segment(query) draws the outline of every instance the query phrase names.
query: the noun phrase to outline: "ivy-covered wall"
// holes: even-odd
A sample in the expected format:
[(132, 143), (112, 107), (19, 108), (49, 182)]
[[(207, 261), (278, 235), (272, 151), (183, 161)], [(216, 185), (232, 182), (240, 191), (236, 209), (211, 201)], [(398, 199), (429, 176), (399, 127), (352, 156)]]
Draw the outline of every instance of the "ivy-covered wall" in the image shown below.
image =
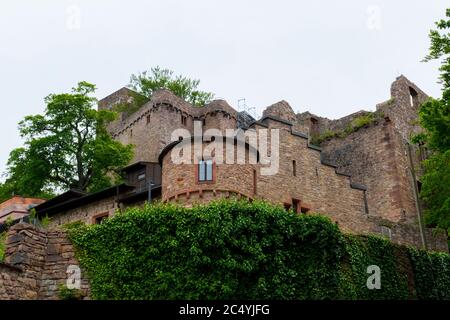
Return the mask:
[[(91, 296), (95, 299), (409, 299), (450, 299), (450, 256), (446, 254), (428, 253), (393, 245), (389, 241), (376, 237), (343, 235), (328, 218), (312, 215), (299, 215), (262, 202), (221, 201), (205, 206), (197, 206), (189, 209), (173, 205), (160, 205), (131, 209), (124, 213), (120, 213), (101, 224), (92, 226), (70, 225), (69, 234), (77, 250), (78, 259), (87, 272), (91, 283)], [(381, 289), (367, 289), (367, 279), (373, 274), (367, 272), (367, 267), (376, 265), (381, 272)]]

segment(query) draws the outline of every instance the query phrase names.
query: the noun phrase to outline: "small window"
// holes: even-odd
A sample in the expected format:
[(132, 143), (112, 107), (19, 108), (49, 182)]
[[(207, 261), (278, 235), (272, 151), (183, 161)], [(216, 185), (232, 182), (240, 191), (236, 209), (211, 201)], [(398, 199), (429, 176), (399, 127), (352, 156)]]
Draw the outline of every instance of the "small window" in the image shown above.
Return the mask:
[(138, 173), (137, 180), (140, 181), (145, 180), (146, 174), (144, 173), (140, 173), (139, 175)]
[(206, 126), (206, 119), (205, 117), (202, 121), (202, 125), (205, 126)]
[(385, 238), (391, 239), (392, 237), (392, 232), (390, 228), (385, 226), (381, 226), (381, 232), (382, 236), (387, 237)]
[(297, 175), (296, 166), (296, 160), (294, 160), (292, 161), (293, 171), (293, 176), (296, 176)]
[(418, 105), (418, 94), (416, 90), (415, 90), (411, 87), (409, 87), (410, 99), (410, 103), (411, 107), (414, 107)]
[(294, 211), (294, 212), (299, 213), (301, 212), (300, 200), (296, 199), (292, 199), (292, 207)]
[(181, 118), (181, 123), (182, 125), (186, 125), (187, 123), (187, 117), (182, 115)]
[(151, 115), (147, 115), (146, 120), (146, 124), (150, 124), (151, 119)]
[(213, 160), (200, 160), (198, 166), (198, 181), (201, 182), (212, 181), (213, 179)]
[(100, 224), (104, 222), (109, 216), (109, 214), (107, 213), (104, 213), (97, 215), (93, 217), (93, 223), (96, 224)]

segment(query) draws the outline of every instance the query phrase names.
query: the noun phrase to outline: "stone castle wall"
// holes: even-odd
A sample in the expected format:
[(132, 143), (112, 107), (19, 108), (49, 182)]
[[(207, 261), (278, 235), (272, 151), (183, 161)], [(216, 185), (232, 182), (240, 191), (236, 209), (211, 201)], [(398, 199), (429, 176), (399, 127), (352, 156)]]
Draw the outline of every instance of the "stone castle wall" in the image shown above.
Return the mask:
[[(222, 130), (229, 128), (236, 128), (237, 112), (223, 100), (215, 100), (200, 109), (177, 97), (167, 90), (158, 90), (154, 94), (151, 100), (141, 107), (138, 111), (121, 121), (116, 122), (109, 128), (113, 138), (125, 144), (130, 144), (135, 145), (135, 154), (131, 163), (139, 161), (157, 162), (159, 154), (165, 146), (171, 142), (172, 134), (176, 129), (185, 129), (191, 134), (193, 134), (194, 128), (194, 121), (204, 122), (203, 128), (206, 130), (210, 128), (216, 128)], [(115, 97), (111, 95), (99, 102), (99, 105), (111, 104)]]
[[(58, 299), (59, 290), (61, 285), (66, 285), (66, 281), (68, 277), (67, 268), (71, 265), (79, 265), (75, 257), (74, 248), (63, 231), (50, 231), (40, 230), (30, 224), (20, 223), (12, 226), (7, 235), (5, 262), (0, 264), (0, 300), (33, 299), (51, 300)], [(81, 285), (80, 289), (85, 297), (89, 297), (89, 283), (83, 272), (81, 274)]]
[[(357, 234), (376, 234), (386, 236), (397, 244), (422, 246), (420, 235), (413, 211), (407, 213), (412, 215), (410, 221), (403, 217), (397, 218), (398, 210), (402, 212), (405, 203), (414, 206), (413, 199), (403, 199), (410, 194), (403, 192), (402, 173), (398, 173), (399, 179), (388, 180), (385, 184), (394, 183), (388, 191), (398, 203), (386, 203), (378, 204), (376, 195), (370, 194), (370, 199), (362, 186), (340, 170), (345, 171), (345, 167), (336, 167), (327, 163), (326, 153), (308, 145), (308, 139), (293, 132), (291, 126), (282, 122), (267, 119), (264, 125), (253, 125), (256, 130), (274, 127), (280, 129), (280, 155), (279, 171), (274, 175), (264, 176), (260, 174), (261, 164), (218, 164), (214, 166), (214, 180), (207, 183), (199, 183), (196, 176), (197, 164), (173, 164), (170, 151), (163, 156), (162, 163), (163, 181), (162, 200), (190, 206), (196, 203), (205, 203), (222, 198), (264, 199), (280, 205), (292, 205), (294, 200), (298, 201), (301, 211), (305, 210), (311, 213), (318, 213), (329, 217), (345, 232)], [(446, 231), (426, 229), (425, 233), (429, 250), (448, 252)], [(387, 160), (394, 161), (401, 155), (389, 154)], [(367, 137), (373, 137), (373, 132), (369, 129), (376, 129), (380, 127), (367, 128)], [(400, 160), (395, 163), (386, 165), (402, 168), (402, 164)], [(382, 148), (388, 148), (394, 152), (397, 148), (381, 145)], [(383, 168), (374, 166), (374, 175)], [(386, 206), (387, 212), (374, 210)], [(204, 141), (203, 148), (213, 146)], [(380, 131), (384, 140), (386, 132)], [(386, 177), (395, 176), (391, 171)], [(396, 143), (392, 142), (388, 138), (386, 143)], [(391, 124), (387, 120), (386, 127)], [(192, 145), (190, 141), (184, 145)], [(295, 176), (293, 161), (295, 161)], [(369, 209), (373, 205), (373, 210)]]
[[(254, 172), (256, 169), (256, 164), (250, 164), (248, 163), (239, 165), (222, 163), (220, 164), (214, 164), (213, 175), (213, 181), (201, 182), (197, 182), (197, 164), (190, 163), (180, 164), (174, 164), (171, 158), (171, 154), (169, 151), (164, 158), (162, 164), (162, 201), (175, 200), (179, 201), (182, 195), (186, 201), (186, 205), (195, 202), (207, 202), (209, 198), (202, 195), (208, 191), (218, 194), (225, 195), (222, 191), (232, 191), (243, 196), (250, 198), (254, 197)], [(235, 143), (225, 144), (222, 150), (222, 154), (223, 162), (225, 162), (227, 150), (231, 149), (236, 159), (237, 151)], [(195, 150), (191, 141), (184, 141), (177, 147), (190, 149), (192, 159), (197, 156)], [(203, 142), (202, 149), (208, 148), (209, 143)], [(245, 149), (246, 158), (248, 159), (248, 150)], [(218, 150), (214, 150), (214, 155), (217, 156)], [(172, 151), (178, 152), (175, 148)]]
[[(407, 143), (412, 134), (419, 132), (420, 128), (417, 124), (417, 114), (420, 104), (428, 98), (422, 91), (402, 75), (391, 86), (391, 99), (377, 106), (378, 116), (373, 123), (341, 137), (336, 137), (322, 143), (323, 154), (308, 145), (308, 134), (315, 135), (322, 134), (328, 131), (340, 131), (349, 127), (355, 119), (372, 114), (362, 110), (337, 120), (332, 120), (314, 115), (308, 112), (296, 115), (286, 101), (281, 101), (266, 108), (259, 123), (264, 128), (268, 127), (281, 129), (280, 173), (272, 177), (257, 176), (256, 196), (277, 203), (290, 203), (294, 199), (299, 200), (316, 211), (332, 217), (345, 230), (353, 232), (371, 232), (380, 233), (381, 221), (389, 221), (397, 225), (391, 235), (396, 242), (402, 243), (401, 237), (411, 244), (421, 246), (418, 236), (418, 217), (414, 187), (417, 182), (412, 180), (410, 160), (407, 153), (411, 150), (414, 172), (420, 177), (420, 161), (424, 159), (425, 151), (415, 146), (408, 147)], [(163, 188), (181, 190), (178, 180), (177, 175), (187, 176), (193, 169), (186, 166), (165, 175), (174, 175), (163, 183)], [(184, 190), (191, 190), (195, 184), (194, 179), (188, 179), (189, 183), (183, 185)], [(367, 191), (354, 190), (348, 185), (364, 185)], [(292, 176), (292, 163), (295, 159), (298, 175)], [(245, 173), (237, 170), (236, 174), (245, 177)], [(217, 127), (222, 121), (216, 116)], [(227, 179), (233, 179), (233, 174), (228, 174)], [(411, 230), (415, 230), (416, 234), (412, 237)], [(351, 182), (344, 186), (350, 176)], [(218, 183), (217, 188), (223, 189), (222, 185)], [(398, 227), (405, 223), (405, 228)], [(437, 239), (430, 239), (430, 244)], [(439, 241), (445, 242), (441, 236)], [(242, 193), (237, 187), (237, 192)]]
[(388, 119), (378, 124), (363, 128), (343, 138), (332, 139), (321, 144), (324, 159), (338, 166), (338, 170), (352, 176), (353, 181), (363, 184), (367, 187), (367, 199), (370, 214), (378, 216), (396, 222), (416, 221), (417, 215), (413, 196), (412, 183), (410, 179), (408, 159), (401, 138), (394, 129), (392, 121)]
[(115, 195), (104, 199), (74, 208), (63, 211), (60, 212), (51, 216), (50, 223), (50, 227), (54, 227), (77, 221), (85, 223), (90, 224), (94, 223), (94, 218), (98, 215), (108, 214), (108, 216), (112, 216), (118, 209)]
[[(310, 147), (306, 138), (292, 134), (291, 126), (271, 120), (266, 122), (269, 129), (278, 127), (280, 131), (280, 148), (279, 171), (274, 175), (258, 176), (257, 193), (258, 197), (269, 200), (275, 203), (292, 203), (293, 199), (301, 201), (301, 205), (313, 212), (327, 215), (345, 231), (356, 232), (368, 232), (370, 228), (367, 219), (365, 204), (365, 191), (361, 189), (352, 187), (352, 182), (347, 175), (338, 174), (335, 167), (322, 162), (320, 150)], [(294, 174), (294, 160), (296, 169)]]
[[(267, 121), (269, 129), (280, 125), (280, 158), (279, 169), (276, 174), (268, 176), (260, 175), (261, 164), (250, 164), (247, 159), (246, 164), (218, 164), (214, 166), (214, 179), (208, 183), (198, 182), (196, 176), (197, 164), (174, 164), (170, 152), (165, 155), (162, 162), (163, 173), (162, 182), (162, 200), (167, 201), (180, 201), (181, 197), (188, 204), (195, 202), (207, 202), (211, 200), (211, 194), (217, 198), (230, 196), (227, 191), (242, 197), (258, 199), (265, 199), (278, 204), (292, 204), (294, 200), (299, 202), (301, 207), (312, 212), (327, 214), (346, 231), (371, 231), (371, 224), (367, 222), (364, 190), (353, 188), (348, 176), (336, 173), (335, 167), (321, 163), (320, 151), (308, 147), (308, 139), (292, 134), (291, 126), (277, 121)], [(227, 144), (223, 151), (223, 156), (225, 160), (226, 149), (231, 146)], [(293, 173), (293, 161), (296, 161), (296, 174)], [(203, 148), (209, 144), (204, 141)], [(193, 149), (191, 148), (192, 156), (194, 156)], [(261, 127), (255, 130), (266, 129)], [(248, 159), (248, 151), (246, 157)]]

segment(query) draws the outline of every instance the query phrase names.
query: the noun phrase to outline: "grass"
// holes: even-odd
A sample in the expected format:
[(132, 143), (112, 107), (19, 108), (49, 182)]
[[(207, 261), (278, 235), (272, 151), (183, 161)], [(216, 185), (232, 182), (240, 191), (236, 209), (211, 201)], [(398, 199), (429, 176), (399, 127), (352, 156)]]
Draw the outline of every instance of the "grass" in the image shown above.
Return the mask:
[(352, 133), (357, 131), (362, 128), (367, 127), (377, 122), (381, 118), (384, 116), (378, 112), (368, 113), (368, 114), (357, 117), (349, 124), (343, 129), (334, 131), (327, 129), (324, 133), (314, 136), (312, 136), (311, 143), (315, 145), (320, 145), (322, 142), (327, 141), (333, 138), (344, 138)]

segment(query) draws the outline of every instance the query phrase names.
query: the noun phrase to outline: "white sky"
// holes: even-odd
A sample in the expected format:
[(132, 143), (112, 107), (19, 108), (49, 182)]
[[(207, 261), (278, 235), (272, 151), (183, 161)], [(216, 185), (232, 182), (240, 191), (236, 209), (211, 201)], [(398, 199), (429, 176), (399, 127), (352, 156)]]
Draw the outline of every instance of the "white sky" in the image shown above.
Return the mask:
[(25, 115), (41, 113), (44, 109), (43, 98), (50, 93), (67, 92), (82, 79), (98, 86), (97, 97), (101, 98), (129, 83), (130, 75), (157, 65), (169, 68), (178, 73), (201, 80), (201, 89), (213, 92), (237, 108), (237, 99), (246, 98), (247, 105), (255, 107), (259, 115), (266, 106), (283, 99), (288, 101), (296, 112), (307, 111), (331, 118), (338, 118), (361, 109), (374, 110), (375, 104), (388, 99), (390, 84), (402, 73), (431, 96), (439, 96), (441, 87), (437, 84), (438, 64), (419, 62), (427, 53), (429, 44), (428, 33), (436, 20), (444, 17), (447, 0), (422, 0), (368, 1), (364, 0), (320, 1), (204, 0), (174, 1), (54, 0), (4, 1), (0, 2), (0, 89), (3, 114), (0, 121), (0, 172), (4, 171), (9, 152), (22, 144), (17, 129), (17, 124)]

